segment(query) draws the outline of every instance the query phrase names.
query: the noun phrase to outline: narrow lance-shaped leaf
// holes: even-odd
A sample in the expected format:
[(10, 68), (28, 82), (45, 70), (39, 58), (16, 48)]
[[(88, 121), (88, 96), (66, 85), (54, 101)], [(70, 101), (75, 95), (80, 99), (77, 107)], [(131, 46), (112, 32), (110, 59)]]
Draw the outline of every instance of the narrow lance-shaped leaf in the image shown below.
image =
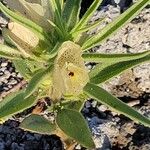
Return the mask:
[(55, 23), (49, 20), (48, 19), (49, 24), (55, 29), (59, 36), (59, 38), (62, 37), (60, 38), (64, 38), (63, 32), (61, 30)]
[(41, 2), (41, 4), (42, 6), (45, 11), (46, 18), (50, 18), (50, 20), (53, 20), (53, 16), (54, 18), (53, 14), (54, 15), (51, 7), (53, 6), (50, 5), (50, 1), (48, 0), (40, 0)]
[(17, 71), (27, 80), (31, 78), (32, 73), (28, 66), (26, 62), (26, 60), (22, 59), (18, 60), (14, 60), (13, 63), (14, 64)]
[(97, 62), (95, 63), (101, 62), (108, 63), (106, 62), (111, 63), (125, 61), (127, 61), (137, 59), (145, 56), (149, 54), (150, 54), (150, 49), (149, 51), (145, 51), (145, 52), (130, 54), (132, 53), (128, 54), (106, 54), (102, 53), (104, 54), (100, 53), (83, 53), (82, 56), (83, 57), (85, 61), (92, 62)]
[(32, 114), (26, 118), (21, 122), (20, 127), (21, 128), (25, 130), (37, 133), (44, 134), (48, 134), (48, 135), (52, 134), (52, 132), (56, 129), (55, 124), (54, 124), (45, 118), (39, 115), (35, 114)]
[(124, 61), (116, 63), (109, 65), (105, 64), (103, 68), (101, 70), (101, 67), (102, 66), (98, 65), (100, 68), (97, 67), (91, 71), (89, 75), (90, 75), (90, 82), (97, 84), (98, 84), (102, 83), (115, 76), (130, 68), (131, 68), (137, 65), (147, 61), (150, 61), (150, 55), (148, 55), (146, 56), (141, 58), (128, 61)]
[(25, 96), (26, 98), (30, 96), (34, 91), (36, 91), (39, 86), (43, 80), (47, 75), (48, 74), (50, 69), (52, 69), (52, 66), (51, 66), (47, 69), (42, 69), (38, 71), (37, 72), (32, 78), (29, 83), (25, 92)]
[(0, 44), (0, 57), (9, 58), (7, 59), (17, 60), (22, 58), (22, 54), (20, 52), (15, 49), (14, 49), (2, 44)]
[(89, 20), (92, 16), (101, 3), (103, 1), (101, 0), (94, 0), (94, 1), (90, 7), (83, 16), (79, 22), (75, 27), (76, 28), (73, 28), (72, 32), (73, 32), (82, 28), (87, 24)]
[(65, 22), (67, 22), (68, 27), (70, 30), (73, 26), (77, 25), (76, 24), (79, 20), (79, 14), (80, 10), (81, 0), (67, 0), (65, 4), (64, 10), (63, 13), (63, 18)]
[(144, 125), (150, 127), (150, 119), (149, 119), (145, 117), (141, 114), (137, 112), (137, 111), (130, 107), (126, 104), (120, 100), (113, 96), (109, 93), (103, 89), (102, 88), (90, 83), (89, 83), (85, 86), (84, 90), (89, 97), (90, 95), (90, 97), (95, 99), (99, 102), (106, 105), (111, 109), (113, 109), (113, 110), (122, 114), (128, 117), (136, 122), (142, 123)]
[(55, 0), (59, 14), (61, 15), (62, 11), (62, 0)]
[(100, 19), (91, 24), (89, 24), (82, 28), (78, 30), (77, 30), (73, 33), (73, 37), (75, 37), (79, 34), (82, 33), (95, 29), (97, 26), (98, 28), (98, 24), (99, 25), (103, 22), (105, 18), (101, 18), (103, 19)]
[(128, 22), (132, 20), (149, 2), (149, 0), (138, 0), (137, 2), (122, 14), (112, 22), (106, 26), (103, 30), (101, 30), (98, 34), (91, 37), (87, 40), (86, 41), (82, 46), (82, 49), (87, 50), (100, 44), (107, 39), (114, 33), (124, 25)]
[(85, 121), (84, 117), (77, 111), (69, 109), (63, 109), (59, 111), (58, 112), (56, 119), (56, 122), (58, 126), (65, 134), (74, 139), (82, 145), (88, 148), (94, 148), (95, 146), (93, 141), (92, 138), (90, 131), (86, 122)]
[(18, 113), (21, 112), (26, 109), (30, 107), (34, 104), (36, 100), (36, 96), (33, 96), (33, 95), (27, 98), (24, 98), (24, 90), (22, 90), (22, 91), (14, 93), (13, 93), (9, 96), (3, 99), (0, 103), (0, 119), (9, 117), (10, 116)]
[(45, 38), (48, 38), (49, 39), (47, 35), (44, 31), (43, 28), (38, 25), (30, 20), (22, 16), (21, 16), (14, 12), (10, 10), (6, 7), (0, 2), (0, 7), (1, 11), (5, 13), (6, 17), (7, 16), (14, 21), (15, 21), (21, 24), (29, 29), (36, 34), (39, 38), (40, 39), (44, 41), (48, 39)]
[(64, 4), (64, 0), (60, 0), (61, 2), (60, 1), (61, 5), (61, 9), (63, 9)]
[(50, 3), (52, 7), (54, 14), (55, 19), (54, 17), (54, 23), (64, 32), (65, 31), (61, 16), (60, 9), (57, 7), (59, 7), (57, 2), (59, 1), (54, 0), (50, 0)]
[(7, 28), (3, 28), (2, 31), (2, 35), (4, 39), (4, 44), (5, 44), (11, 47), (12, 48), (16, 48), (15, 44), (9, 36), (7, 31), (9, 30)]
[(58, 43), (60, 42), (56, 43), (56, 44), (51, 52), (50, 51), (49, 58), (52, 58), (56, 56), (58, 52), (59, 48), (60, 47), (62, 43)]

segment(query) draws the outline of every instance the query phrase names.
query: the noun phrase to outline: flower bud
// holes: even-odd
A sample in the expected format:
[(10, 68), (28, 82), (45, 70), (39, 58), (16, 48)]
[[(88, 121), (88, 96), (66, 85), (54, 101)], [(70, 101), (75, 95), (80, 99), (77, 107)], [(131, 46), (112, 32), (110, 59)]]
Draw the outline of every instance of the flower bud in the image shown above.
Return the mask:
[(37, 36), (32, 32), (28, 29), (21, 25), (15, 22), (12, 22), (8, 24), (9, 34), (10, 38), (18, 45), (23, 49), (27, 50), (28, 51), (32, 50), (32, 49), (36, 48), (39, 42), (39, 40)]

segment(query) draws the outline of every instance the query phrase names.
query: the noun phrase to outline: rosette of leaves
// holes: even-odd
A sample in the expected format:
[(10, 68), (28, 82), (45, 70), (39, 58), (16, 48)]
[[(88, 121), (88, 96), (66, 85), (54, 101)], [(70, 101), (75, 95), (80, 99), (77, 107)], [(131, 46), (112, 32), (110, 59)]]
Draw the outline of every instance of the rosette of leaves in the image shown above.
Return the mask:
[[(103, 0), (94, 0), (92, 4), (86, 12), (80, 19), (80, 14), (81, 0), (42, 0), (36, 1), (32, 0), (28, 1), (22, 0), (6, 0), (9, 8), (0, 3), (0, 9), (10, 20), (7, 28), (3, 28), (3, 36), (5, 40), (5, 44), (0, 44), (0, 56), (12, 60), (16, 68), (28, 83), (27, 87), (18, 92), (13, 93), (5, 98), (0, 103), (0, 120), (6, 120), (11, 116), (20, 112), (34, 105), (42, 98), (48, 97), (53, 101), (52, 108), (47, 110), (50, 112), (55, 112), (55, 122), (50, 122), (49, 120), (38, 114), (32, 114), (23, 120), (20, 126), (22, 129), (45, 134), (56, 134), (60, 136), (64, 142), (71, 144), (75, 141), (90, 149), (94, 148), (94, 143), (88, 126), (84, 118), (80, 112), (86, 100), (92, 98), (103, 104), (107, 105), (111, 109), (130, 118), (136, 122), (144, 125), (150, 127), (150, 120), (120, 100), (101, 88), (101, 84), (105, 82), (126, 70), (144, 62), (150, 61), (150, 51), (146, 51), (142, 53), (132, 54), (112, 54), (92, 53), (88, 50), (104, 42), (124, 25), (133, 19), (150, 1), (148, 0), (139, 0), (126, 11), (113, 21), (94, 35), (88, 35), (87, 32), (95, 28), (104, 21), (101, 19), (90, 25), (89, 21), (96, 10), (100, 5)], [(89, 71), (85, 66), (85, 62), (96, 62), (97, 65)]]

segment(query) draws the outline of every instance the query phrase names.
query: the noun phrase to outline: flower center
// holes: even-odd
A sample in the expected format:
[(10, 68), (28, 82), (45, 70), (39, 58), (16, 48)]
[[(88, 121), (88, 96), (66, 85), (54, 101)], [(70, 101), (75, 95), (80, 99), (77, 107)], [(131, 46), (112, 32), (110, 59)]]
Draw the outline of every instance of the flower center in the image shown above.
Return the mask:
[(69, 72), (69, 74), (68, 75), (72, 77), (74, 76), (74, 72)]

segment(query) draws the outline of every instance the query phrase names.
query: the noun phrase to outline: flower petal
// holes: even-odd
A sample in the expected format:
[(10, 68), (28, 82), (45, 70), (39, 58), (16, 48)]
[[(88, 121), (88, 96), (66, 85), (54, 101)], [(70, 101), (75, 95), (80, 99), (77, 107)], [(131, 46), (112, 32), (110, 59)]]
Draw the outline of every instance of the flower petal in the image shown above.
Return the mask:
[(64, 92), (65, 88), (63, 79), (58, 65), (55, 65), (55, 68), (53, 74), (53, 86), (51, 96), (52, 100), (57, 100), (61, 99), (62, 96)]
[(83, 68), (85, 68), (84, 61), (82, 57), (81, 58), (82, 52), (81, 47), (73, 42), (69, 41), (65, 41), (67, 42), (64, 42), (61, 46), (59, 51), (58, 54), (56, 61), (56, 62), (59, 66), (61, 69), (65, 64), (66, 63), (72, 63), (77, 66)]
[(50, 12), (49, 15), (45, 15), (46, 11), (41, 5), (36, 2), (37, 3), (32, 2), (32, 3), (27, 2), (24, 0), (6, 0), (8, 5), (11, 9), (16, 11), (20, 13), (29, 19), (33, 21), (39, 25), (46, 28), (46, 26), (49, 30), (49, 24), (47, 20), (48, 19), (52, 20), (50, 19), (52, 19), (51, 16)]
[(28, 29), (21, 25), (15, 22), (12, 22), (8, 24), (8, 34), (13, 41), (20, 47), (23, 49), (27, 50), (28, 51), (32, 50), (33, 49), (38, 45), (39, 41), (38, 37), (32, 32)]
[(89, 80), (88, 71), (85, 69), (78, 67), (71, 63), (67, 64), (62, 68), (64, 69), (61, 69), (61, 73), (64, 81), (65, 87), (65, 94), (70, 95), (77, 95), (81, 94), (82, 91), (84, 87), (87, 83)]
[[(57, 57), (55, 61), (53, 77), (53, 98), (61, 99), (62, 95), (76, 95), (76, 96), (82, 93), (84, 87), (87, 83), (89, 80), (88, 72), (85, 66), (83, 58), (81, 57), (82, 53), (81, 47), (78, 45), (70, 41), (66, 41), (68, 42), (64, 42), (59, 49)], [(54, 96), (55, 94), (55, 98)]]

